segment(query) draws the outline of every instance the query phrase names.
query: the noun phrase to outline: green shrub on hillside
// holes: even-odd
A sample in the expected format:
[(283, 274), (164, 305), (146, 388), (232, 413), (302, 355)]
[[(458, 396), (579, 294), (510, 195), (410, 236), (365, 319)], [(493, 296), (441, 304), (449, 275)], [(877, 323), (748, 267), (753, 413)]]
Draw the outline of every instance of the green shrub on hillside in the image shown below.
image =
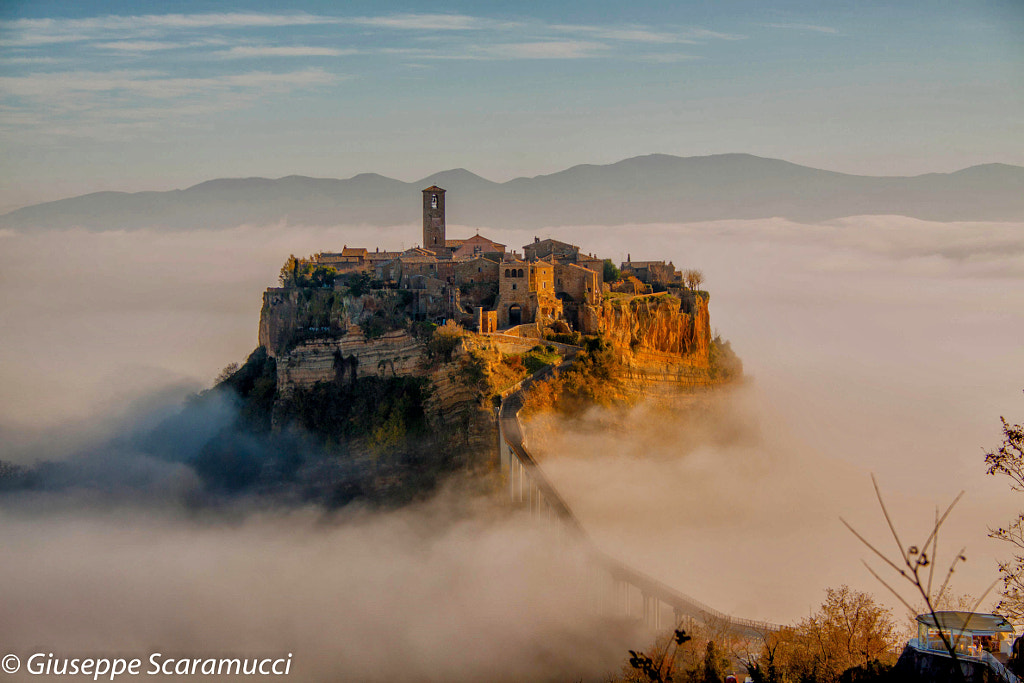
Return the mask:
[(446, 362), (450, 362), (454, 351), (467, 332), (462, 327), (452, 320), (447, 320), (445, 324), (435, 329), (427, 346), (428, 355), (432, 358)]

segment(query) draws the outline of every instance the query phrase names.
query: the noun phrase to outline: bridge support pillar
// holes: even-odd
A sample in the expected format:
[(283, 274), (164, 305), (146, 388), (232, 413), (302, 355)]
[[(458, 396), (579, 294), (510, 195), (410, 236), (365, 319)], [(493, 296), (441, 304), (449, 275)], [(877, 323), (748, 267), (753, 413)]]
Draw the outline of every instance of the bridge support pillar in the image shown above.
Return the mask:
[(658, 630), (661, 628), (661, 604), (657, 597), (646, 593), (642, 593), (643, 607), (643, 622), (649, 629)]
[(630, 604), (629, 585), (625, 581), (615, 580), (615, 591), (617, 595), (617, 601), (622, 614), (627, 618), (631, 616), (630, 611)]

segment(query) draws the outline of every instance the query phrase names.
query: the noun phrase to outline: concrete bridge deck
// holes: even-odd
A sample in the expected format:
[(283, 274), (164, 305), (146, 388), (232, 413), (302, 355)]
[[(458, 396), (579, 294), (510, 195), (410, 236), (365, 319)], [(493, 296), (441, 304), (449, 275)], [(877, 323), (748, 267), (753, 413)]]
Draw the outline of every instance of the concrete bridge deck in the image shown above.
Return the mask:
[[(756, 637), (782, 629), (782, 625), (737, 617), (723, 613), (659, 581), (600, 551), (589, 538), (583, 525), (546, 476), (528, 449), (526, 435), (518, 415), (531, 385), (570, 363), (579, 347), (567, 347), (566, 359), (558, 366), (548, 366), (506, 391), (499, 410), (499, 457), (502, 474), (506, 477), (510, 501), (529, 507), (530, 513), (556, 520), (575, 538), (589, 546), (594, 565), (608, 577), (614, 594), (612, 602), (627, 616), (640, 616), (646, 625), (655, 630), (677, 625), (685, 618), (720, 627), (742, 636)], [(642, 608), (635, 613), (631, 606), (637, 593), (640, 597)], [(674, 621), (670, 624), (663, 618), (670, 612)]]

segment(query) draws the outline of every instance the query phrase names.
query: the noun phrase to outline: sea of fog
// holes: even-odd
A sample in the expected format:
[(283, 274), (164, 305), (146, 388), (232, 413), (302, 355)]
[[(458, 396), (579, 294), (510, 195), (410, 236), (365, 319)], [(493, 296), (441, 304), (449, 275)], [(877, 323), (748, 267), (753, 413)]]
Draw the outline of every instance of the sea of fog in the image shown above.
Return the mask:
[[(1011, 550), (985, 537), (988, 528), (1014, 518), (1024, 499), (984, 472), (983, 453), (1000, 442), (999, 416), (1024, 422), (1024, 224), (932, 223), (896, 217), (857, 217), (812, 226), (777, 220), (552, 229), (543, 233), (614, 259), (671, 259), (678, 268), (702, 268), (711, 294), (712, 324), (742, 358), (748, 380), (693, 413), (667, 419), (658, 408), (640, 404), (629, 415), (593, 412), (574, 422), (537, 421), (535, 428), (544, 466), (602, 549), (725, 612), (779, 622), (800, 619), (821, 602), (825, 588), (845, 583), (895, 604), (860, 563), (871, 556), (840, 524), (841, 516), (892, 552), (869, 476), (874, 472), (907, 543), (922, 541), (937, 507), (966, 491), (941, 538), (940, 553), (966, 547), (967, 562), (956, 571), (954, 590), (979, 595), (996, 576), (996, 562)], [(630, 634), (609, 634), (565, 589), (576, 549), (547, 543), (549, 531), (501, 514), (457, 484), (415, 509), (395, 512), (267, 510), (248, 500), (229, 515), (212, 518), (178, 503), (178, 494), (196, 485), (185, 464), (154, 466), (151, 455), (121, 448), (115, 467), (145, 473), (137, 496), (109, 498), (81, 486), (60, 494), (15, 497), (0, 504), (0, 643), (52, 651), (150, 651), (293, 654), (306, 679), (344, 673), (359, 679), (490, 680), (597, 675), (620, 664)], [(246, 227), (214, 232), (0, 232), (0, 459), (23, 464), (103, 452), (122, 435), (150, 426), (255, 347), (261, 295), (287, 256), (357, 245), (395, 249), (416, 243), (419, 227)], [(533, 240), (535, 233), (479, 228), (483, 234), (515, 248)], [(449, 226), (450, 236), (471, 235), (475, 227)]]

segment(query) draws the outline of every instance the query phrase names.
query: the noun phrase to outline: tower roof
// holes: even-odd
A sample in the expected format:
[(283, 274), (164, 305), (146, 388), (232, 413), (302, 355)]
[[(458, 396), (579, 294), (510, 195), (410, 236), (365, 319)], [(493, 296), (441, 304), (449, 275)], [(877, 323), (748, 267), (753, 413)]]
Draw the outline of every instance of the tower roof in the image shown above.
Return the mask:
[(435, 185), (433, 185), (429, 187), (424, 189), (423, 192), (441, 192), (441, 193), (445, 192), (445, 190)]

